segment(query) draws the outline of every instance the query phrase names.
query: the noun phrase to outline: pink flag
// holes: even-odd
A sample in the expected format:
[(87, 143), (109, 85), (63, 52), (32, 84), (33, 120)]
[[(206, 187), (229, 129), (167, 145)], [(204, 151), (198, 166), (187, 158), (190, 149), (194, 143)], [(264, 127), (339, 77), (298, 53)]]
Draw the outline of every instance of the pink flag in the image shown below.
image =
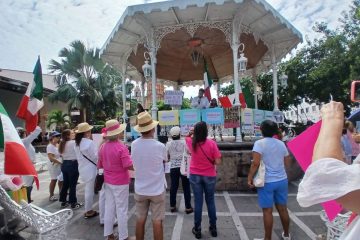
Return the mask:
[[(321, 121), (320, 121), (310, 127), (298, 136), (289, 142), (287, 143), (288, 147), (293, 154), (303, 171), (305, 172), (312, 162), (312, 158), (314, 147), (318, 137), (320, 131), (321, 125)], [(323, 208), (324, 208), (329, 219), (331, 221), (341, 212), (342, 208), (340, 204), (333, 200), (328, 202), (322, 203)]]

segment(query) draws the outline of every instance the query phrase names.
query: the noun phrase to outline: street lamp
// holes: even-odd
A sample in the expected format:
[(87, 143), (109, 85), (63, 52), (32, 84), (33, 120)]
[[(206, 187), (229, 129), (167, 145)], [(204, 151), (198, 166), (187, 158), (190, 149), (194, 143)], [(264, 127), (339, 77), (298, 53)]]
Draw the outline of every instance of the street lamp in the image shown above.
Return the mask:
[(288, 77), (284, 72), (280, 77), (281, 85), (283, 88), (287, 88), (288, 86), (288, 81), (287, 83)]
[(242, 42), (239, 47), (240, 56), (237, 61), (239, 65), (239, 73), (245, 73), (247, 66), (248, 60), (244, 55), (245, 46)]
[(151, 79), (152, 75), (152, 69), (150, 63), (149, 65), (150, 56), (149, 52), (144, 52), (145, 63), (142, 67), (143, 73), (146, 80), (147, 81), (149, 81)]

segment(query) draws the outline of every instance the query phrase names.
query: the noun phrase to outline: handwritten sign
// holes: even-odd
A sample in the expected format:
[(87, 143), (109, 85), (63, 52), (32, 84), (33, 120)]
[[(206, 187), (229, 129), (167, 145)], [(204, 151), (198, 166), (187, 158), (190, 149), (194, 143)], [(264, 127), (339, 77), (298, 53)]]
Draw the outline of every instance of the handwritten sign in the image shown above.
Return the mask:
[(159, 123), (161, 126), (174, 125), (179, 125), (179, 111), (177, 110), (173, 110), (169, 111), (159, 111), (158, 113), (159, 119)]
[(176, 91), (166, 90), (164, 96), (164, 103), (173, 106), (181, 106), (182, 104), (183, 96), (183, 92), (181, 91)]
[(238, 106), (234, 106), (236, 107), (226, 108), (224, 108), (224, 119), (225, 117), (224, 124), (224, 128), (236, 128), (240, 127), (240, 122), (239, 117), (240, 119), (240, 115), (239, 111), (240, 111)]
[(275, 121), (273, 112), (271, 111), (264, 111), (264, 117), (265, 119), (263, 120), (268, 120)]
[(207, 122), (205, 123), (210, 124), (219, 125), (224, 124), (224, 112), (222, 108), (207, 108), (209, 109), (205, 109), (201, 110), (202, 116), (202, 121)]
[(179, 112), (180, 118), (180, 125), (183, 125), (194, 124), (200, 121), (200, 110), (194, 109), (188, 109), (184, 110), (180, 110)]
[(273, 114), (275, 122), (280, 123), (284, 123), (285, 117), (283, 113), (284, 112), (278, 111), (274, 111)]

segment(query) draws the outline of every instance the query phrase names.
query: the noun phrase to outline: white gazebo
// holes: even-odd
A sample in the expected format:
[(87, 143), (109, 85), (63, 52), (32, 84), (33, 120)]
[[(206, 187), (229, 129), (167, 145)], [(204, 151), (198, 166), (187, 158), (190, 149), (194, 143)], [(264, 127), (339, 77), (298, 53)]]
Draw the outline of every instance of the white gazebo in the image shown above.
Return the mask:
[[(273, 75), (274, 103), (274, 110), (278, 110), (277, 91), (278, 82), (277, 63), (302, 41), (302, 34), (264, 0), (199, 0), (195, 1), (185, 0), (176, 0), (156, 3), (128, 6), (111, 33), (101, 50), (101, 57), (107, 62), (119, 70), (124, 76), (141, 82), (143, 87), (145, 81), (151, 81), (152, 89), (156, 89), (156, 82), (161, 81), (167, 85), (171, 85), (175, 87), (191, 84), (203, 84), (204, 58), (207, 64), (211, 77), (220, 84), (229, 81), (236, 80), (245, 71), (239, 71), (239, 60), (242, 52), (247, 59), (247, 70), (251, 69), (256, 87), (256, 72), (272, 69)], [(157, 119), (156, 91), (152, 91), (152, 118)], [(150, 77), (144, 77), (143, 66), (147, 57), (152, 70)], [(239, 81), (234, 81), (236, 96), (242, 90)], [(237, 140), (241, 140), (240, 129), (237, 129)], [(238, 98), (235, 104), (240, 105)], [(126, 97), (124, 93), (123, 98), (125, 103)]]

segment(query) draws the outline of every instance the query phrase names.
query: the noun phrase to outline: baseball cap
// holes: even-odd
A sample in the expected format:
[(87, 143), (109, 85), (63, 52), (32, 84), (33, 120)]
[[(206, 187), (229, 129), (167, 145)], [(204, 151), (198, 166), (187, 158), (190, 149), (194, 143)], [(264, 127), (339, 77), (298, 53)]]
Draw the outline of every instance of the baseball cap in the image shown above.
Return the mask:
[(174, 128), (173, 126), (170, 130), (170, 135), (173, 136), (179, 136), (181, 131), (180, 127), (176, 126)]
[(50, 133), (49, 136), (50, 139), (54, 137), (58, 137), (62, 134), (58, 133), (60, 132), (54, 131)]

